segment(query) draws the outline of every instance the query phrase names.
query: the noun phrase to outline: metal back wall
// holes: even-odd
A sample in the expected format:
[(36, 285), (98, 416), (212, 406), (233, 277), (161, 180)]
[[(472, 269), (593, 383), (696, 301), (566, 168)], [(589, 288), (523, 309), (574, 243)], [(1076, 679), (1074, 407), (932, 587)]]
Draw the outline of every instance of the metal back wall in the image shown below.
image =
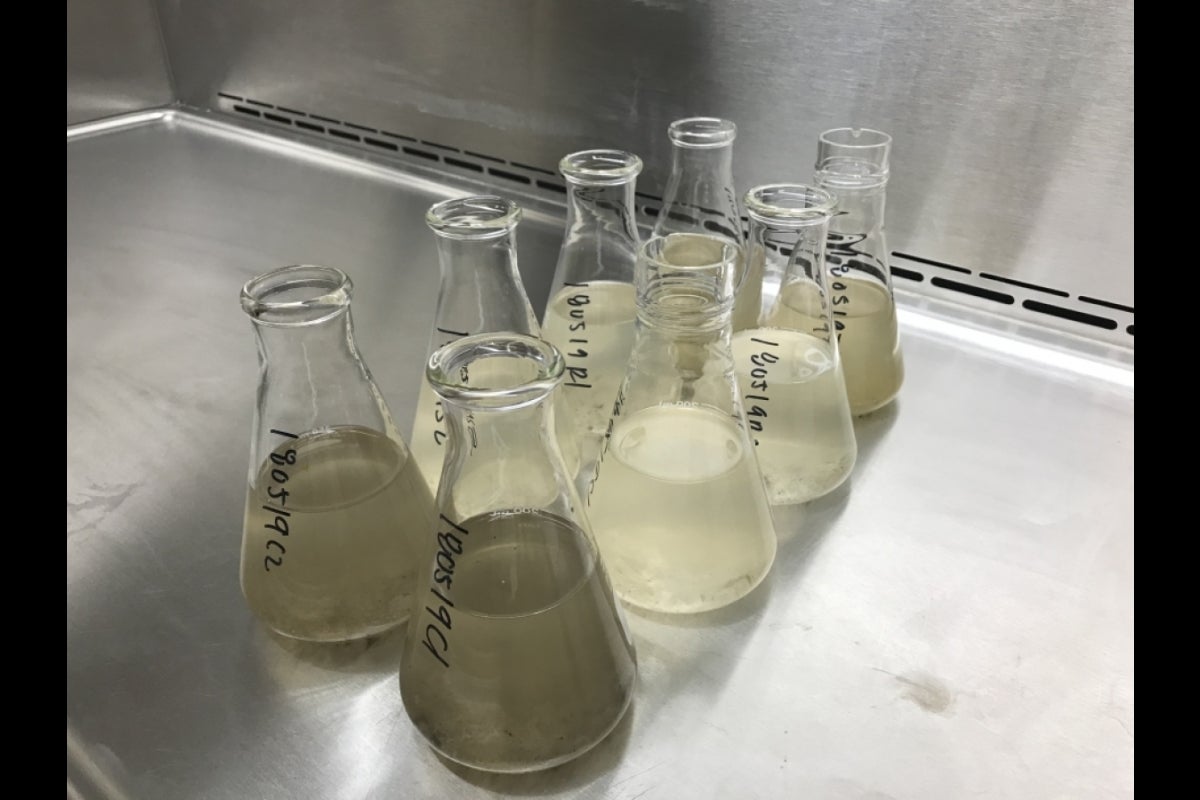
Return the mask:
[(735, 167), (742, 190), (760, 182), (810, 179), (817, 135), (824, 128), (846, 124), (883, 128), (895, 136), (889, 215), (890, 243), (895, 251), (1132, 306), (1132, 130), (1132, 0), (1099, 0), (1050, 4), (1027, 0), (722, 0), (533, 0), (525, 2), (378, 0), (332, 3), (321, 0), (217, 0), (200, 4), (160, 0), (160, 12), (180, 100), (200, 107), (217, 107), (221, 92), (553, 170), (562, 154), (581, 147), (618, 146), (638, 152), (648, 165), (638, 189), (659, 195), (670, 162), (665, 126), (677, 116), (724, 115), (740, 124)]
[(67, 121), (68, 125), (169, 103), (173, 100), (168, 68), (153, 0), (70, 0), (67, 4)]

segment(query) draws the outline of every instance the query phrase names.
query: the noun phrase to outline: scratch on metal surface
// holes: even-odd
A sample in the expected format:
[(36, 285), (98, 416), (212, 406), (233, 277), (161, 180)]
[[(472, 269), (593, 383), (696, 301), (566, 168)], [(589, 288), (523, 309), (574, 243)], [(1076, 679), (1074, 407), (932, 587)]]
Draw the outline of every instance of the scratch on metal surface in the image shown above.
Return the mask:
[(67, 500), (67, 533), (68, 537), (93, 528), (104, 520), (106, 516), (117, 509), (138, 488), (138, 484), (116, 484), (108, 486), (96, 486), (82, 492), (83, 498), (75, 501)]
[(617, 781), (613, 785), (613, 789), (631, 780), (647, 773), (667, 763), (666, 761), (662, 761)]

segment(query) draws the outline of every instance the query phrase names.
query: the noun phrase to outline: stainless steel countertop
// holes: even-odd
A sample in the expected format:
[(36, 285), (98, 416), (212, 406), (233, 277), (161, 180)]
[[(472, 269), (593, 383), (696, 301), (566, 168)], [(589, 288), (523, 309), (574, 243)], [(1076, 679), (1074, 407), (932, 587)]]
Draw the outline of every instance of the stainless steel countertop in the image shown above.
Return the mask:
[[(396, 673), (402, 634), (334, 648), (292, 644), (265, 633), (246, 609), (238, 588), (238, 557), (257, 367), (253, 335), (236, 299), (244, 280), (273, 266), (304, 261), (339, 266), (356, 281), (354, 316), (361, 349), (402, 427), (410, 423), (436, 293), (437, 263), (422, 213), (434, 201), (481, 187), (360, 161), (183, 113), (68, 139), (67, 444), (68, 794), (82, 797), (245, 798), (483, 797), (504, 794), (594, 798), (1117, 798), (1133, 794), (1133, 373), (1130, 355), (904, 292), (900, 302), (907, 380), (898, 404), (859, 423), (860, 461), (849, 484), (834, 495), (777, 518), (782, 543), (774, 571), (761, 588), (736, 606), (703, 617), (671, 619), (627, 613), (640, 658), (640, 686), (631, 712), (610, 738), (580, 760), (548, 772), (523, 776), (479, 775), (441, 761), (420, 741), (401, 707)], [(530, 299), (541, 308), (562, 231), (559, 208), (521, 197), (528, 210), (518, 242)]]

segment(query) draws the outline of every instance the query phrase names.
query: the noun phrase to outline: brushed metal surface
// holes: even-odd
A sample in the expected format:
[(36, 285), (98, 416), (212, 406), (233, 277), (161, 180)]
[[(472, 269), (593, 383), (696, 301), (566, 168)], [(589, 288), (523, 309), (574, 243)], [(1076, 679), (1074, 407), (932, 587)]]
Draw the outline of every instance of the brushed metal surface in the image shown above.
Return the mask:
[(71, 0), (67, 5), (67, 125), (171, 103), (173, 97), (154, 0)]
[(660, 194), (670, 162), (665, 127), (673, 118), (699, 114), (726, 116), (739, 124), (735, 169), (741, 188), (777, 180), (809, 180), (820, 130), (846, 124), (880, 128), (894, 135), (889, 234), (896, 250), (1133, 305), (1133, 2), (1116, 0), (1050, 5), (1024, 0), (948, 4), (935, 0), (736, 0), (691, 3), (684, 0), (529, 0), (517, 3), (357, 2), (350, 6), (305, 0), (286, 5), (260, 2), (159, 3), (180, 99), (199, 107), (214, 107), (220, 90), (552, 169), (564, 153), (588, 147), (620, 147), (644, 157), (641, 191)]
[[(1052, 330), (1017, 327), (975, 311), (901, 293), (900, 317), (908, 375), (898, 406), (859, 423), (860, 462), (845, 489), (779, 519), (781, 553), (769, 581), (742, 603), (715, 614), (679, 621), (628, 614), (640, 657), (640, 684), (631, 714), (600, 747), (576, 762), (543, 774), (504, 777), (472, 774), (440, 761), (418, 738), (401, 708), (396, 676), (401, 637), (339, 647), (305, 647), (269, 636), (250, 616), (238, 591), (237, 569), (256, 365), (252, 332), (236, 301), (241, 282), (263, 269), (300, 260), (338, 265), (357, 282), (354, 311), (360, 346), (398, 420), (410, 420), (437, 282), (434, 246), (421, 218), (430, 202), (476, 188), (356, 161), (178, 113), (122, 130), (97, 129), (68, 141), (67, 437), (68, 783), (75, 796), (178, 798), (474, 798), (507, 794), (586, 798), (1127, 798), (1133, 793), (1133, 368), (1078, 350)], [(558, 209), (520, 200), (528, 209), (518, 244), (530, 294), (544, 294), (562, 232)]]

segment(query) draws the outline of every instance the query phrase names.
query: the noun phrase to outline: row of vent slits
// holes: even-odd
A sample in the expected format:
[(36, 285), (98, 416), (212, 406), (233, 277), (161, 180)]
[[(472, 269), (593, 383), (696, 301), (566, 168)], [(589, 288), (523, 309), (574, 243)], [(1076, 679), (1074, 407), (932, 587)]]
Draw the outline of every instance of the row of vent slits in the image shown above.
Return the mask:
[[(565, 194), (566, 188), (550, 170), (393, 132), (226, 93), (218, 93), (224, 105), (236, 113), (306, 132), (394, 154), (401, 154), (445, 165), (451, 169), (486, 175), (519, 185)], [(907, 262), (905, 266), (891, 265), (893, 279), (916, 283), (927, 281), (935, 287), (1008, 306), (1018, 303), (1014, 295), (983, 282), (1014, 286), (1051, 297), (1071, 299), (1067, 291), (984, 272), (975, 273), (968, 268), (894, 250), (892, 257)], [(1110, 331), (1117, 330), (1121, 325), (1112, 317), (1027, 297), (1019, 305), (1028, 311)], [(658, 216), (662, 198), (638, 191), (637, 211), (649, 220)], [(1075, 300), (1092, 307), (1109, 309), (1133, 314), (1134, 307), (1080, 294)], [(925, 273), (915, 268), (916, 263), (956, 275), (977, 277), (982, 283), (968, 283), (963, 279)], [(1130, 322), (1124, 331), (1132, 338), (1135, 326)]]

